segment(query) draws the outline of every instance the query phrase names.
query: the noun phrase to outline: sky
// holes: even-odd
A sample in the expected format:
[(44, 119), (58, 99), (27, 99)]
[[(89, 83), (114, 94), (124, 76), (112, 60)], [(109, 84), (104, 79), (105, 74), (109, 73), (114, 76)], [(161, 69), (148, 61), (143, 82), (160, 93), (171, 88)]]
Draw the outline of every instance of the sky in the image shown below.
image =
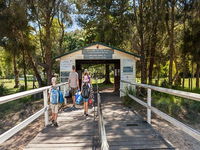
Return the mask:
[(71, 16), (73, 24), (72, 26), (67, 28), (66, 32), (71, 32), (76, 30), (80, 30), (81, 28), (78, 24), (76, 20), (77, 16), (73, 14)]

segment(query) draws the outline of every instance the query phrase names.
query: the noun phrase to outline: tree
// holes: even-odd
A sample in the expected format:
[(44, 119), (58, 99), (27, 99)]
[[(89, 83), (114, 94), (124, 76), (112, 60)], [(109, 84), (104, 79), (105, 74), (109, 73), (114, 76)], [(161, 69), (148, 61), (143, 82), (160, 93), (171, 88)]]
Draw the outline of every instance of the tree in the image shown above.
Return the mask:
[(128, 0), (118, 0), (114, 1), (110, 0), (104, 0), (100, 1), (96, 0), (88, 0), (84, 1), (78, 1), (76, 2), (76, 6), (78, 10), (77, 14), (81, 14), (78, 20), (80, 25), (81, 25), (88, 35), (85, 40), (89, 43), (94, 42), (96, 41), (105, 43), (113, 46), (120, 47), (125, 39), (125, 37), (129, 31), (130, 30), (128, 25), (130, 21), (129, 22), (130, 14), (130, 5)]
[[(40, 30), (40, 41), (43, 58), (43, 63), (37, 62), (36, 60), (37, 63), (43, 67), (47, 75), (47, 82), (49, 86), (51, 84), (52, 70), (53, 61), (52, 60), (52, 38), (53, 38), (52, 34), (51, 29), (53, 25), (53, 21), (56, 16), (59, 16), (58, 19), (62, 19), (58, 22), (62, 25), (63, 25), (63, 23), (68, 21), (70, 16), (69, 15), (69, 10), (68, 12), (69, 6), (69, 5), (68, 1), (60, 0), (45, 0), (41, 1), (37, 0), (30, 0), (28, 4), (31, 14), (34, 18), (33, 17), (33, 21), (36, 21), (38, 26)], [(41, 29), (45, 30), (44, 31), (42, 34)]]

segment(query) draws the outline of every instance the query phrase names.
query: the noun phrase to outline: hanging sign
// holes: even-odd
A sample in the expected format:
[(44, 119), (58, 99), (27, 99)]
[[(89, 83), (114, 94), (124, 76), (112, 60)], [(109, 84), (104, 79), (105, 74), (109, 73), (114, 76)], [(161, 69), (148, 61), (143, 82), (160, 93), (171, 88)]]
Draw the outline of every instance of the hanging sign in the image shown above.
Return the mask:
[(113, 56), (114, 51), (109, 49), (84, 49), (83, 51), (84, 59), (112, 59), (112, 54)]

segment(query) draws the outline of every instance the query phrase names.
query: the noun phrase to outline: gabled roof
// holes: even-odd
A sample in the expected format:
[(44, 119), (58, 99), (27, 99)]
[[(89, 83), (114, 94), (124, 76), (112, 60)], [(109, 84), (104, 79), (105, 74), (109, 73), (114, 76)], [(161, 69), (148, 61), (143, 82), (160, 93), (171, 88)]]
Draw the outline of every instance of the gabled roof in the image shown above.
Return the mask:
[(57, 59), (61, 57), (75, 52), (89, 47), (97, 44), (105, 46), (118, 51), (131, 55), (135, 57), (141, 58), (142, 57), (137, 54), (123, 50), (124, 49), (115, 48), (113, 47), (100, 42), (95, 42), (93, 43), (92, 43), (84, 47), (73, 50), (65, 53), (61, 55), (54, 58), (55, 59)]

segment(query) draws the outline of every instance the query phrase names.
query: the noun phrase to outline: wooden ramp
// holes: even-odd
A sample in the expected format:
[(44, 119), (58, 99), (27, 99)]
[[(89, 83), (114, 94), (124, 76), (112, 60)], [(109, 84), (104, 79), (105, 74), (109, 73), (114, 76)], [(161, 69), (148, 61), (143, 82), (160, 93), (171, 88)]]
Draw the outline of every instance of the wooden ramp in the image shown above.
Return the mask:
[(25, 149), (26, 150), (92, 150), (94, 146), (94, 140), (96, 132), (97, 126), (96, 122), (94, 122), (93, 109), (89, 109), (89, 117), (86, 118), (83, 114), (83, 109), (77, 109), (79, 110), (74, 110), (72, 111), (59, 113), (58, 117), (58, 121), (59, 127), (55, 128), (56, 127), (47, 127), (40, 133), (29, 143)]
[(151, 125), (150, 125), (140, 117), (138, 115), (131, 111), (127, 108), (123, 106), (121, 101), (118, 95), (115, 95), (111, 93), (102, 93), (101, 96), (102, 101), (103, 99), (103, 104), (102, 109), (105, 122), (105, 126), (107, 138), (110, 150), (114, 150), (139, 149), (174, 149), (169, 143), (164, 140), (160, 134), (153, 129)]

